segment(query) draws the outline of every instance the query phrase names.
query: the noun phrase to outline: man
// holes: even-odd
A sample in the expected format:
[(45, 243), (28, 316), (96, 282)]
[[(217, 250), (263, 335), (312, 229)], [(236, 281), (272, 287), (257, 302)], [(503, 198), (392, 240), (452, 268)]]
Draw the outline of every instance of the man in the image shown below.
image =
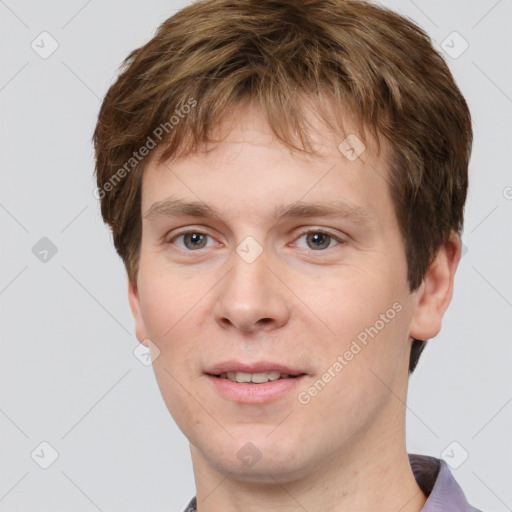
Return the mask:
[(103, 217), (112, 228), (115, 246), (126, 266), (137, 339), (150, 349), (157, 381), (169, 411), (190, 442), (197, 494), (186, 510), (203, 512), (244, 510), (371, 511), (473, 511), (445, 463), (434, 458), (407, 454), (405, 444), (405, 404), (409, 377), (427, 340), (437, 335), (452, 295), (454, 276), (460, 258), (463, 217), (472, 134), (469, 110), (447, 67), (423, 31), (399, 15), (364, 2), (336, 0), (210, 1), (195, 3), (166, 20), (151, 41), (131, 54), (103, 102), (94, 136), (98, 190)]

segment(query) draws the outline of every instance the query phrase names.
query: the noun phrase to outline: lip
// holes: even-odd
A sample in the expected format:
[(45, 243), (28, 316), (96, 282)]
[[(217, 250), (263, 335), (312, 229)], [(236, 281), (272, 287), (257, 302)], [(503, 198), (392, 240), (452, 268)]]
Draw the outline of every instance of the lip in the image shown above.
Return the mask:
[[(208, 380), (219, 394), (231, 401), (243, 404), (262, 404), (272, 402), (284, 394), (293, 390), (303, 384), (303, 380), (307, 377), (307, 372), (300, 368), (287, 366), (280, 363), (269, 361), (260, 361), (252, 363), (244, 363), (232, 360), (217, 364), (207, 369), (205, 373)], [(275, 380), (264, 383), (242, 383), (234, 382), (228, 379), (215, 377), (225, 372), (239, 372), (252, 373), (267, 372), (269, 371), (278, 371), (283, 374), (292, 375), (296, 377)]]
[(207, 378), (215, 388), (215, 390), (229, 400), (243, 404), (262, 404), (271, 402), (287, 392), (297, 388), (307, 376), (303, 375), (291, 378), (281, 379), (264, 383), (242, 383), (234, 382), (228, 379), (216, 377), (212, 375), (206, 375)]

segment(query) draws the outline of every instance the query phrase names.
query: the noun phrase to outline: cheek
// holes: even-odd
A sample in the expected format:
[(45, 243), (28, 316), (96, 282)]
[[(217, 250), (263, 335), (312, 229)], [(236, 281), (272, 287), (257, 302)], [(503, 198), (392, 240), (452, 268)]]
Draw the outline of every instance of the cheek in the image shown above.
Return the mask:
[(203, 290), (201, 280), (189, 278), (181, 274), (179, 269), (168, 269), (156, 256), (141, 259), (139, 274), (139, 288), (141, 307), (141, 312), (149, 337), (157, 344), (164, 344), (176, 337), (176, 334), (191, 324), (186, 320), (194, 314), (194, 310), (199, 303), (206, 290)]
[(140, 282), (145, 284), (139, 289), (141, 300), (141, 311), (148, 336), (160, 352), (153, 362), (153, 369), (163, 399), (169, 411), (180, 428), (187, 432), (193, 432), (198, 426), (193, 423), (201, 423), (201, 411), (196, 401), (190, 399), (191, 380), (198, 370), (197, 345), (198, 313), (201, 309), (201, 290), (196, 286), (188, 286), (187, 280), (179, 277), (173, 273), (161, 274), (152, 274), (141, 267)]
[(151, 272), (156, 266), (147, 265), (145, 269), (141, 266), (140, 283), (141, 311), (147, 335), (159, 350), (158, 356), (153, 363), (154, 372), (163, 397), (172, 415), (179, 418), (188, 413), (190, 401), (186, 391), (192, 379), (198, 376), (200, 361), (198, 357), (199, 337), (197, 332), (204, 330), (203, 319), (206, 315), (204, 309), (206, 302), (200, 301), (209, 288), (202, 289), (203, 283), (197, 279), (191, 284), (189, 279), (181, 277), (175, 272)]
[[(309, 310), (310, 328), (315, 321), (321, 328), (318, 338), (323, 344), (340, 349), (346, 344), (358, 337), (362, 342), (375, 336), (382, 337), (381, 334), (390, 334), (404, 318), (403, 311), (405, 310), (404, 299), (405, 283), (401, 283), (402, 279), (383, 269), (357, 269), (353, 268), (341, 269), (328, 276), (322, 276), (306, 280), (298, 275), (290, 286)], [(299, 303), (298, 309), (306, 311)]]
[[(406, 375), (409, 356), (408, 349), (408, 325), (411, 316), (406, 283), (391, 272), (366, 272), (358, 271), (355, 278), (345, 279), (339, 275), (332, 279), (318, 282), (313, 292), (309, 291), (307, 305), (316, 314), (309, 317), (320, 326), (312, 353), (322, 360), (317, 378), (321, 380), (317, 387), (321, 389), (322, 397), (317, 400), (317, 413), (321, 415), (336, 411), (355, 416), (361, 413), (361, 407), (366, 404), (369, 414), (373, 407), (378, 409), (390, 392), (384, 383), (393, 387), (393, 382)], [(316, 321), (315, 317), (320, 318), (329, 328)], [(328, 382), (323, 388), (323, 380)], [(303, 288), (300, 293), (307, 292)]]
[[(305, 420), (310, 421), (314, 418), (315, 425), (320, 425), (326, 438), (352, 438), (360, 430), (372, 425), (389, 405), (396, 414), (400, 413), (402, 402), (395, 397), (402, 395), (402, 382), (407, 373), (409, 355), (406, 346), (407, 333), (406, 326), (408, 313), (404, 305), (399, 312), (401, 304), (397, 302), (394, 310), (384, 299), (382, 309), (377, 306), (370, 311), (346, 305), (334, 326), (337, 335), (329, 340), (325, 337), (321, 347), (323, 367), (308, 388), (301, 389), (302, 395), (299, 407), (303, 411)], [(388, 324), (378, 316), (387, 313)]]

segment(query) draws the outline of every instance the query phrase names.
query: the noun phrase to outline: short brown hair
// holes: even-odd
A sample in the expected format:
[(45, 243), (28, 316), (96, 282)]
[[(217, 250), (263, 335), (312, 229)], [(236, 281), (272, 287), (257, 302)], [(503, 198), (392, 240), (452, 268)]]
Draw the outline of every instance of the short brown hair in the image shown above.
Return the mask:
[[(409, 20), (391, 11), (364, 1), (343, 0), (205, 0), (186, 7), (165, 21), (151, 40), (126, 58), (124, 68), (103, 101), (94, 135), (97, 181), (103, 219), (111, 226), (115, 247), (125, 264), (130, 281), (136, 281), (142, 229), (141, 208), (142, 170), (149, 157), (140, 158), (138, 151), (152, 144), (159, 147), (158, 158), (164, 160), (177, 155), (183, 156), (212, 139), (212, 133), (229, 110), (248, 100), (262, 109), (273, 132), (284, 145), (312, 153), (306, 114), (297, 98), (329, 97), (338, 105), (354, 112), (364, 128), (377, 138), (384, 137), (390, 143), (389, 184), (399, 224), (405, 243), (410, 291), (419, 287), (433, 258), (452, 231), (461, 232), (468, 182), (468, 168), (472, 139), (471, 119), (467, 105), (442, 57), (435, 51), (427, 34)], [(410, 371), (415, 367), (425, 342), (415, 341), (411, 355)]]

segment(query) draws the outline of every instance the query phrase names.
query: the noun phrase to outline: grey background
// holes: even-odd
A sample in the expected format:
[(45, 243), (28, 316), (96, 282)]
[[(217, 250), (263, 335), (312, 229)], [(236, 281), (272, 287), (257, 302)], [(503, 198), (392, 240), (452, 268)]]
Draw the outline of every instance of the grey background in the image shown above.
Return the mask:
[[(150, 38), (159, 24), (187, 2), (163, 1), (80, 0), (47, 2), (8, 0), (0, 3), (1, 45), (0, 103), (1, 107), (0, 268), (1, 347), (0, 364), (0, 512), (35, 511), (181, 511), (195, 492), (187, 441), (174, 424), (160, 396), (151, 367), (145, 367), (132, 351), (138, 347), (126, 295), (127, 285), (124, 270), (99, 215), (98, 202), (93, 195), (93, 153), (90, 141), (100, 103), (124, 56)], [(415, 19), (437, 42), (454, 54), (463, 49), (463, 38), (470, 46), (458, 58), (446, 57), (473, 113), (475, 134), (464, 240), (467, 249), (456, 276), (455, 294), (440, 335), (430, 343), (411, 382), (408, 410), (408, 451), (452, 458), (455, 475), (472, 504), (487, 511), (512, 511), (512, 389), (510, 376), (512, 315), (512, 230), (512, 178), (509, 155), (512, 135), (511, 0), (459, 1), (399, 0), (382, 2)], [(58, 42), (58, 49), (45, 60), (31, 48), (32, 40), (47, 52), (52, 42), (38, 35), (45, 30)], [(39, 466), (52, 462), (52, 450), (43, 441), (49, 443), (59, 456), (47, 470)]]

